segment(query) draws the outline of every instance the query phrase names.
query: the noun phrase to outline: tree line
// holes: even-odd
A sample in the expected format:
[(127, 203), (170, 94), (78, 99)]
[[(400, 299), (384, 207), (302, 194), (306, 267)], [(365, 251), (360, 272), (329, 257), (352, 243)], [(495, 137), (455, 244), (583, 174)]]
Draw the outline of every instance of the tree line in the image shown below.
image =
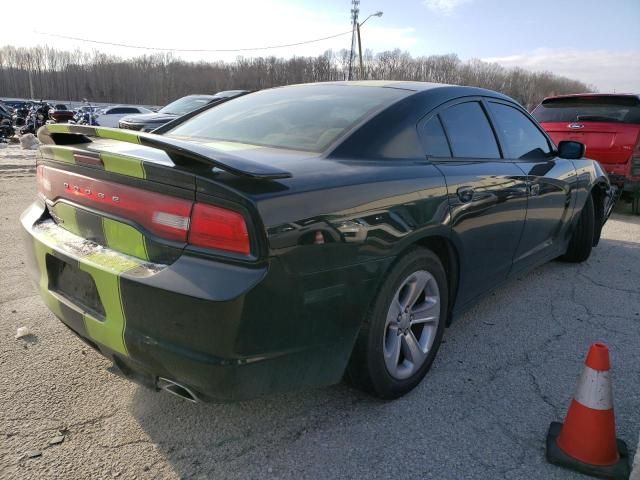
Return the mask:
[[(86, 98), (94, 102), (163, 105), (179, 97), (193, 93), (212, 93), (223, 90), (236, 89), (254, 90), (289, 84), (325, 81), (346, 80), (349, 68), (349, 51), (344, 49), (337, 52), (329, 50), (318, 56), (284, 58), (266, 57), (238, 58), (231, 62), (189, 62), (181, 60), (168, 53), (148, 55), (125, 59), (97, 51), (66, 51), (44, 46), (25, 48), (6, 46), (0, 48), (0, 97), (30, 98), (32, 91), (35, 98), (58, 99), (77, 101)], [(519, 68), (507, 69), (497, 64), (476, 60), (463, 61), (455, 54), (412, 57), (408, 52), (397, 49), (378, 53), (365, 51), (362, 71), (357, 60), (353, 62), (353, 79), (424, 81), (483, 87), (501, 92), (515, 99), (528, 108), (532, 108), (546, 96), (557, 94), (580, 93), (594, 89), (584, 83), (547, 72), (532, 72)]]

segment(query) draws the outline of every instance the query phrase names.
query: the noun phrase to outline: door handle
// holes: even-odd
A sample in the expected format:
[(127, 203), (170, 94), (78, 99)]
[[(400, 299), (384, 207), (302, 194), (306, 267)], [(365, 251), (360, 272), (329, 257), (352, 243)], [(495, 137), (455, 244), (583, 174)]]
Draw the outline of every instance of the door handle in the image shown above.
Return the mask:
[(457, 195), (459, 199), (462, 203), (468, 203), (472, 201), (474, 196), (474, 188), (469, 186), (462, 186), (457, 189)]
[(535, 196), (539, 195), (540, 191), (540, 184), (536, 183), (534, 183), (529, 185), (529, 193), (531, 196)]

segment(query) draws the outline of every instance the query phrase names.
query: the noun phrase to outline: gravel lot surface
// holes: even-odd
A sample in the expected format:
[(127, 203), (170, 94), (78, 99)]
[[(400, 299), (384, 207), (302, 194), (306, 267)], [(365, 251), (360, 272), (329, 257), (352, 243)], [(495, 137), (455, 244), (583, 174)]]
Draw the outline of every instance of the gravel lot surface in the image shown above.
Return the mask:
[[(589, 345), (596, 340), (608, 343), (611, 349), (618, 434), (635, 452), (640, 428), (640, 218), (619, 210), (608, 223), (601, 243), (586, 264), (574, 265), (552, 262), (497, 289), (469, 312), (455, 319), (429, 375), (415, 391), (394, 402), (377, 401), (344, 385), (271, 397), (233, 405), (195, 405), (163, 393), (154, 393), (117, 377), (108, 362), (73, 336), (45, 307), (25, 275), (18, 217), (34, 196), (34, 153), (13, 146), (0, 150), (0, 478), (25, 479), (62, 478), (108, 478), (323, 479), (334, 478), (401, 479), (575, 479), (586, 478), (544, 463), (544, 440), (550, 421), (561, 421), (568, 406)], [(27, 326), (33, 335), (16, 341), (16, 328)]]

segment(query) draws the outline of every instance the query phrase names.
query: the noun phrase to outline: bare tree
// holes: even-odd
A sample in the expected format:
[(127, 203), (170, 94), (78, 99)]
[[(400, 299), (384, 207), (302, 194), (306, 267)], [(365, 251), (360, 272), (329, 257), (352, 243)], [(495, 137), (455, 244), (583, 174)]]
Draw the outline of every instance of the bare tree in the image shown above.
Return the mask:
[[(7, 46), (0, 48), (0, 97), (29, 98), (30, 94), (29, 77), (33, 82), (35, 98), (78, 100), (85, 97), (97, 102), (111, 102), (160, 105), (189, 93), (209, 93), (229, 89), (259, 89), (297, 83), (346, 80), (350, 53), (346, 48), (336, 52), (329, 50), (316, 57), (293, 57), (288, 59), (273, 57), (238, 57), (234, 62), (185, 62), (166, 52), (125, 59), (101, 52), (63, 51), (48, 47), (21, 48)], [(530, 72), (519, 68), (507, 69), (497, 64), (484, 62), (476, 59), (463, 62), (454, 54), (413, 57), (407, 52), (396, 49), (375, 54), (369, 50), (364, 52), (362, 72), (357, 61), (354, 79), (420, 81), (477, 86), (502, 92), (512, 97), (528, 108), (532, 108), (546, 96), (554, 94), (576, 93), (595, 90), (584, 83), (547, 72)]]

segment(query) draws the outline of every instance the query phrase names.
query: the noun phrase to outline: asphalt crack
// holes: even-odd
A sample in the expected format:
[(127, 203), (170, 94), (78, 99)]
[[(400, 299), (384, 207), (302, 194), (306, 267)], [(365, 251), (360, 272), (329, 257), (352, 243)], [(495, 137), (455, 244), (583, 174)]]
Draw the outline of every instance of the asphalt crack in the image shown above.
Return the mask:
[(620, 287), (616, 287), (596, 281), (587, 275), (579, 271), (578, 271), (577, 275), (586, 280), (590, 283), (595, 286), (625, 293), (635, 294), (636, 295), (640, 295), (640, 290), (622, 288)]

